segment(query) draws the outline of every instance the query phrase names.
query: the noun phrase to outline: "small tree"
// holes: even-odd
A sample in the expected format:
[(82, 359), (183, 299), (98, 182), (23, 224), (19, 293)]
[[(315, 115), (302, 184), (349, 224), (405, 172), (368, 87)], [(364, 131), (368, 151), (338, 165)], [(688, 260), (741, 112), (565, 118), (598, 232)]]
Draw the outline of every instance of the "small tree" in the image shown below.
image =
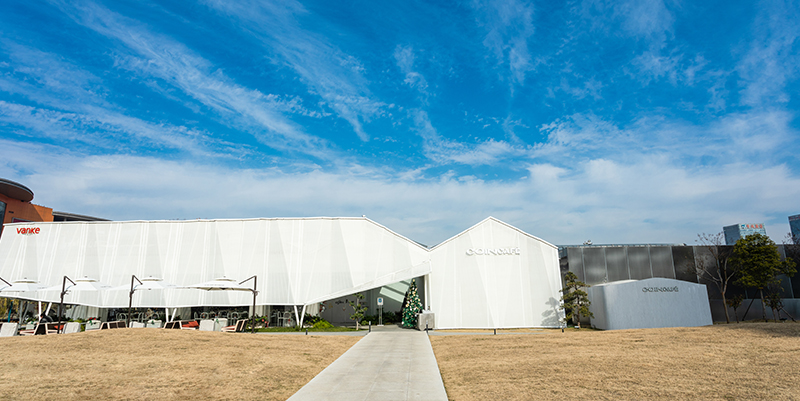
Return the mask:
[(414, 279), (405, 294), (405, 298), (402, 310), (402, 327), (413, 328), (417, 326), (417, 314), (421, 313), (422, 309), (422, 304), (417, 292), (417, 287)]
[(783, 308), (782, 295), (781, 296), (782, 288), (778, 285), (774, 284), (769, 286), (769, 291), (767, 294), (766, 299), (767, 305), (772, 309), (773, 317), (776, 322), (780, 320), (780, 310)]
[(733, 262), (739, 266), (740, 276), (736, 282), (740, 285), (759, 289), (762, 306), (762, 317), (766, 322), (766, 303), (763, 290), (771, 284), (777, 284), (780, 280), (777, 275), (784, 274), (791, 277), (796, 272), (794, 262), (790, 257), (781, 262), (777, 247), (773, 241), (768, 237), (758, 233), (754, 233), (738, 240), (734, 246)]
[(582, 289), (590, 287), (577, 279), (579, 278), (572, 272), (568, 272), (565, 276), (566, 283), (564, 289), (560, 290), (563, 294), (561, 298), (562, 304), (560, 308), (565, 310), (567, 320), (572, 320), (576, 328), (580, 329), (580, 320), (581, 316), (594, 317), (592, 313), (589, 309), (591, 303), (588, 299), (588, 294)]
[[(739, 265), (729, 263), (732, 255), (732, 248), (725, 246), (724, 235), (723, 231), (716, 234), (698, 234), (698, 238), (696, 242), (711, 255), (711, 260), (696, 254), (694, 266), (690, 266), (690, 270), (697, 275), (698, 278), (710, 281), (717, 287), (721, 294), (723, 305), (728, 305), (726, 294), (730, 284), (735, 278), (739, 270)], [(730, 323), (728, 308), (724, 307), (726, 323)]]
[(736, 318), (736, 322), (739, 323), (737, 312), (738, 307), (740, 307), (745, 297), (741, 294), (736, 294), (738, 295), (734, 296), (726, 301), (726, 304), (733, 309), (735, 318)]
[(358, 293), (353, 295), (356, 297), (355, 301), (348, 301), (349, 305), (353, 308), (353, 314), (350, 315), (350, 319), (355, 320), (356, 324), (356, 329), (359, 330), (360, 328), (360, 321), (364, 318), (367, 307), (365, 304), (361, 303), (364, 297), (363, 293)]

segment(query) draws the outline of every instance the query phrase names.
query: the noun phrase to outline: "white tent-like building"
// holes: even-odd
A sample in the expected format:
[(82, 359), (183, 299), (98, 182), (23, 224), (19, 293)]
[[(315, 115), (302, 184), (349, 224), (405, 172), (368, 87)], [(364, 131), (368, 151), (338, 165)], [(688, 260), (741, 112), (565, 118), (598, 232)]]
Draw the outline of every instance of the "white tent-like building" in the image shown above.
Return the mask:
[(559, 309), (561, 283), (557, 247), (494, 218), (490, 217), (430, 250), (432, 270), (429, 282), (431, 308), (435, 312), (437, 328), (506, 328), (529, 327), (559, 327), (565, 311)]
[[(366, 218), (331, 218), (321, 217), (223, 220), (33, 223), (7, 224), (0, 240), (0, 277), (9, 280), (26, 278), (47, 286), (60, 283), (64, 275), (74, 279), (88, 277), (119, 289), (100, 292), (76, 291), (65, 296), (66, 303), (102, 308), (126, 308), (130, 296), (124, 286), (131, 284), (131, 277), (157, 277), (181, 287), (222, 277), (240, 280), (257, 275), (257, 305), (286, 305), (298, 308), (416, 278), (424, 280), (426, 306), (435, 313), (440, 327), (498, 328), (503, 327), (558, 327), (560, 282), (556, 247), (491, 217), (431, 250)], [(252, 294), (238, 291), (206, 291), (182, 289), (166, 289), (157, 291), (138, 291), (133, 298), (133, 307), (172, 308), (215, 306), (247, 306), (252, 304)], [(36, 301), (58, 302), (60, 292), (37, 291)], [(510, 252), (495, 255), (501, 249)]]

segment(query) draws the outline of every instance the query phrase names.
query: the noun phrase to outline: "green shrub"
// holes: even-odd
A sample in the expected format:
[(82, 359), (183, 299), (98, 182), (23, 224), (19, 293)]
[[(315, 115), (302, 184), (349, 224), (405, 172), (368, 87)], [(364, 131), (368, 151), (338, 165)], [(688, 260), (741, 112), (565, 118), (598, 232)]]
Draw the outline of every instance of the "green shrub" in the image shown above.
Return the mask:
[(309, 314), (305, 314), (304, 317), (303, 322), (308, 324), (313, 325), (320, 321), (321, 321), (325, 320), (318, 316), (311, 315)]
[(325, 329), (334, 327), (332, 324), (323, 319), (319, 319), (318, 321), (313, 324), (313, 328), (316, 329)]

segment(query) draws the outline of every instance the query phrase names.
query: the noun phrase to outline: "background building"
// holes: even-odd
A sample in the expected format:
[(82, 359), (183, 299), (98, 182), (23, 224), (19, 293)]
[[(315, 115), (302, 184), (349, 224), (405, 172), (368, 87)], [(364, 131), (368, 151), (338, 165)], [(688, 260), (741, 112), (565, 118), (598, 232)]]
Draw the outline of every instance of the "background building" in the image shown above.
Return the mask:
[(89, 216), (55, 211), (51, 208), (31, 203), (34, 197), (33, 191), (21, 184), (16, 182), (0, 178), (0, 234), (2, 234), (3, 226), (8, 223), (29, 222), (42, 222), (87, 221), (107, 221), (107, 220)]
[(48, 222), (53, 221), (53, 210), (47, 207), (36, 205), (31, 203), (34, 197), (33, 193), (30, 189), (23, 185), (12, 181), (0, 178), (0, 233), (1, 235), (4, 224), (19, 222)]
[[(695, 270), (695, 261), (703, 259), (710, 261), (712, 257), (708, 248), (701, 246), (688, 246), (684, 244), (647, 244), (643, 245), (580, 245), (560, 246), (559, 251), (562, 279), (568, 270), (574, 273), (589, 286), (626, 280), (639, 280), (651, 278), (668, 278), (703, 284), (707, 287), (714, 321), (724, 321), (725, 317), (719, 290), (713, 282), (698, 279)], [(800, 315), (800, 273), (791, 278), (780, 275), (785, 309), (794, 316)], [(737, 311), (741, 318), (751, 299), (755, 299), (747, 314), (748, 319), (761, 318), (761, 308), (760, 297), (756, 289), (746, 289), (731, 285), (726, 293), (727, 298), (740, 294), (746, 298), (745, 307)], [(778, 244), (778, 251), (783, 258), (787, 253), (787, 246)], [(790, 254), (798, 262), (797, 257)], [(771, 316), (769, 310), (766, 315)]]
[(763, 222), (756, 224), (739, 224), (723, 227), (724, 234), (727, 245), (734, 245), (738, 239), (742, 238), (755, 233), (759, 233), (765, 236), (767, 235)]
[(800, 245), (800, 214), (797, 215), (789, 216), (789, 221), (792, 238), (795, 245)]

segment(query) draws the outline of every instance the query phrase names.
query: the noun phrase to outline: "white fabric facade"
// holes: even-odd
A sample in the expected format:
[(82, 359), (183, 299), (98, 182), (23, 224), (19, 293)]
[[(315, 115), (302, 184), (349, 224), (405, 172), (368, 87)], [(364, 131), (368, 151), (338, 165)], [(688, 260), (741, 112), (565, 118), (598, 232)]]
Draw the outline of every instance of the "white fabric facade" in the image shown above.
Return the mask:
[[(81, 291), (67, 294), (65, 303), (111, 308), (127, 307), (131, 274), (141, 278), (152, 276), (179, 286), (191, 285), (223, 276), (240, 280), (257, 275), (258, 305), (306, 305), (427, 274), (430, 270), (427, 249), (365, 218), (309, 218), (305, 219), (278, 219), (36, 223), (7, 224), (0, 240), (0, 276), (8, 281), (28, 278), (59, 289), (26, 293), (1, 293), (3, 295), (58, 303), (63, 275), (75, 279), (87, 276), (109, 285), (122, 287), (117, 290), (98, 292)], [(252, 293), (237, 291), (206, 291), (190, 289), (136, 291), (133, 300), (136, 307), (243, 306), (252, 305)], [(40, 229), (34, 234), (19, 234), (16, 228), (33, 227)]]
[[(561, 286), (556, 247), (491, 217), (430, 250), (366, 218), (310, 218), (167, 221), (27, 223), (7, 224), (0, 240), (0, 277), (10, 281), (27, 278), (59, 289), (25, 293), (0, 293), (0, 295), (58, 303), (62, 279), (65, 275), (74, 280), (86, 276), (119, 289), (99, 292), (73, 291), (66, 295), (65, 303), (105, 308), (127, 308), (131, 274), (141, 278), (152, 276), (179, 286), (187, 286), (225, 276), (239, 281), (257, 275), (257, 305), (309, 305), (423, 276), (426, 304), (436, 315), (437, 328), (559, 327), (564, 312), (557, 309)], [(133, 298), (133, 307), (172, 308), (203, 306), (247, 306), (252, 304), (252, 293), (236, 291), (206, 291), (190, 289), (136, 291)]]
[(431, 249), (431, 261), (432, 271), (428, 280), (430, 308), (435, 314), (436, 328), (509, 328), (532, 327), (560, 327), (565, 312), (559, 309), (561, 284), (557, 247), (496, 219), (490, 217), (471, 228)]

